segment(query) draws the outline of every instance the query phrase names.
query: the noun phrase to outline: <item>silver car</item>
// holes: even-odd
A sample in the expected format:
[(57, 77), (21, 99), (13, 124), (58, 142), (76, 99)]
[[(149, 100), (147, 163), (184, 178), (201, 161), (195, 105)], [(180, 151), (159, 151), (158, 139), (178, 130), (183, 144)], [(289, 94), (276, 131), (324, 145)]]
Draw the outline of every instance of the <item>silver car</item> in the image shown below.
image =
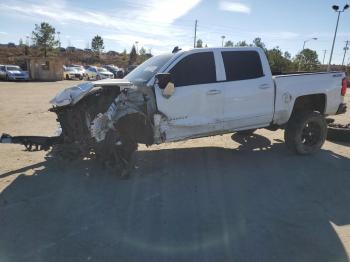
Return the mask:
[(19, 66), (15, 65), (4, 65), (0, 67), (0, 77), (4, 77), (5, 80), (21, 80), (28, 81), (29, 79), (29, 75), (27, 71), (22, 70)]

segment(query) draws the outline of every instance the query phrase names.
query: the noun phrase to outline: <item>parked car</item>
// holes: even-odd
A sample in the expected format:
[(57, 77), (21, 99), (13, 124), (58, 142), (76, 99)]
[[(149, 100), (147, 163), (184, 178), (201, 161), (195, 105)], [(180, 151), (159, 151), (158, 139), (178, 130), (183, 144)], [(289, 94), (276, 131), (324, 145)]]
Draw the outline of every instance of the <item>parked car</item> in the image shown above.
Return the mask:
[(113, 79), (114, 77), (113, 73), (110, 72), (106, 69), (101, 67), (97, 67), (91, 66), (90, 67), (86, 69), (86, 73), (88, 81), (89, 80), (94, 80), (109, 79)]
[(6, 76), (5, 65), (0, 65), (0, 78), (1, 80), (5, 80)]
[(27, 71), (22, 70), (19, 66), (15, 65), (1, 65), (0, 68), (0, 78), (7, 80), (21, 80), (28, 81), (29, 79), (29, 75)]
[(71, 80), (76, 79), (83, 80), (84, 76), (84, 74), (76, 69), (77, 68), (71, 67), (64, 67), (63, 77), (67, 80)]
[(80, 65), (70, 65), (69, 67), (73, 68), (77, 71), (83, 75), (83, 77), (86, 77), (86, 71), (84, 67)]
[(124, 76), (124, 70), (121, 68), (116, 67), (118, 66), (110, 65), (104, 65), (106, 66), (102, 66), (110, 72), (113, 73), (115, 79), (116, 78), (123, 78)]

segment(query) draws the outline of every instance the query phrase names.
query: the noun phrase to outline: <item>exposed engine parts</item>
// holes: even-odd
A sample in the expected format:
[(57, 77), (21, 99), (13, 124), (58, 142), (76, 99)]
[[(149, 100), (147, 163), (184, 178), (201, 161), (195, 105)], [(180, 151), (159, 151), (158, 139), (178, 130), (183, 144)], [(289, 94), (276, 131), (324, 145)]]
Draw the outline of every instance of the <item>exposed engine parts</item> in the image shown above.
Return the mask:
[[(27, 136), (15, 137), (5, 134), (1, 136), (1, 143), (12, 143), (23, 144), (28, 151), (43, 150), (48, 150), (52, 148), (51, 153), (64, 159), (72, 160), (76, 159), (91, 158), (95, 159), (105, 167), (113, 169), (123, 176), (127, 175), (132, 165), (132, 155), (137, 149), (138, 143), (143, 143), (147, 145), (153, 144), (153, 123), (149, 114), (147, 104), (149, 101), (147, 95), (134, 88), (121, 89), (119, 85), (108, 85), (94, 86), (90, 83), (86, 83), (63, 91), (54, 98), (51, 102), (54, 106), (48, 111), (54, 112), (57, 116), (61, 131), (59, 136), (53, 137), (43, 137)], [(129, 83), (127, 87), (131, 87)]]

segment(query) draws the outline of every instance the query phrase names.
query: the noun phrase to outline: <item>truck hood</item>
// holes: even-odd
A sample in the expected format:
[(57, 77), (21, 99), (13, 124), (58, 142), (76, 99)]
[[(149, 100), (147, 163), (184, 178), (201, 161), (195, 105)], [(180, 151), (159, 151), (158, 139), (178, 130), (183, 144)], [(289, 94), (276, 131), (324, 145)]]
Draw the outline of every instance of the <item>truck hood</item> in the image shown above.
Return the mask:
[(107, 79), (93, 82), (87, 82), (65, 89), (56, 95), (50, 102), (54, 106), (59, 107), (76, 104), (78, 102), (93, 89), (96, 87), (105, 86), (118, 86), (122, 90), (126, 88), (136, 88), (132, 83), (127, 80), (123, 79)]

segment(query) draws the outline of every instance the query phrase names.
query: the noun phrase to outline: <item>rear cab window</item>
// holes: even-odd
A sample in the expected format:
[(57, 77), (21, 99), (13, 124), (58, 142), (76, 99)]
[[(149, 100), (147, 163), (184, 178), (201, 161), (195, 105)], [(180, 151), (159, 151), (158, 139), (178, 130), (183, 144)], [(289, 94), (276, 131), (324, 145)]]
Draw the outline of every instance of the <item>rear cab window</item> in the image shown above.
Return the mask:
[(226, 77), (226, 81), (234, 81), (254, 79), (259, 78), (264, 76), (262, 64), (260, 57), (258, 52), (254, 51), (222, 51), (221, 53), (223, 60), (225, 68)]
[(200, 52), (192, 54), (186, 56), (175, 65), (170, 71), (175, 87), (194, 85), (216, 83), (216, 69), (214, 56), (213, 52)]

